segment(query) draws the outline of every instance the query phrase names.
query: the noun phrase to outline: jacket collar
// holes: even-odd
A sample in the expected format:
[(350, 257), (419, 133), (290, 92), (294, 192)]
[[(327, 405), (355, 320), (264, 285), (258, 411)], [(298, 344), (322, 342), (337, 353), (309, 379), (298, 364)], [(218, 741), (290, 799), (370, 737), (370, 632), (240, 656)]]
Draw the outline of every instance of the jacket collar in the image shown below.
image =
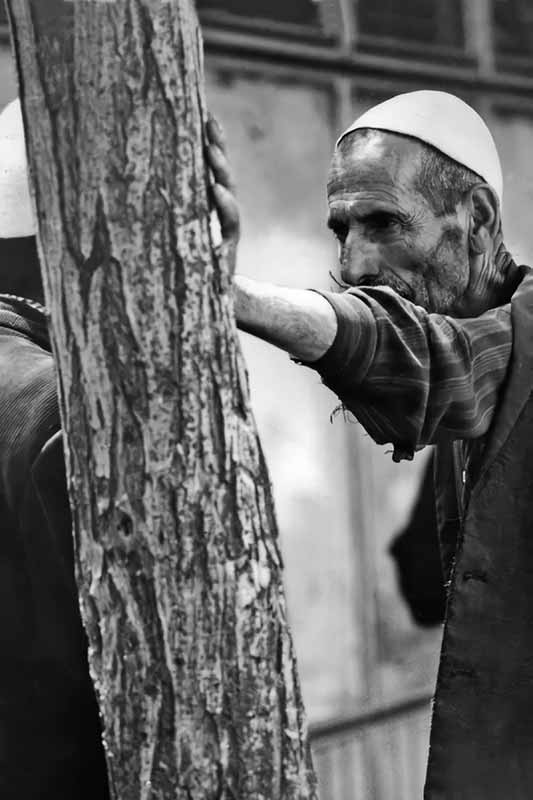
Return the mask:
[(51, 352), (51, 345), (48, 327), (48, 313), (42, 305), (34, 301), (14, 295), (0, 293), (0, 327), (7, 327), (32, 339), (45, 349)]
[(493, 424), (488, 434), (487, 443), (479, 476), (474, 493), (480, 489), (485, 475), (510, 434), (533, 389), (533, 270), (528, 267), (520, 267), (523, 277), (511, 300), (511, 317), (513, 329), (513, 345), (509, 373)]

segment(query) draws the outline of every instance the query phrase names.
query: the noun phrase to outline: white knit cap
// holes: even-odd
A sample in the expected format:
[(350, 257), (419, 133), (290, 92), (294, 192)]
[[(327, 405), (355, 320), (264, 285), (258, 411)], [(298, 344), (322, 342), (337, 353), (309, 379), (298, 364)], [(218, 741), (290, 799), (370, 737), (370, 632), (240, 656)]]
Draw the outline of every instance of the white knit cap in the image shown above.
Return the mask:
[(445, 92), (424, 90), (397, 95), (371, 108), (356, 120), (338, 139), (337, 144), (348, 134), (357, 129), (372, 128), (411, 136), (429, 144), (454, 160), (476, 173), (495, 190), (501, 205), (503, 194), (503, 177), (500, 161), (494, 140), (484, 121), (474, 109), (454, 95)]
[(35, 235), (37, 231), (29, 189), (27, 162), (23, 124), (20, 103), (18, 99), (8, 104), (0, 114), (0, 238), (25, 237)]

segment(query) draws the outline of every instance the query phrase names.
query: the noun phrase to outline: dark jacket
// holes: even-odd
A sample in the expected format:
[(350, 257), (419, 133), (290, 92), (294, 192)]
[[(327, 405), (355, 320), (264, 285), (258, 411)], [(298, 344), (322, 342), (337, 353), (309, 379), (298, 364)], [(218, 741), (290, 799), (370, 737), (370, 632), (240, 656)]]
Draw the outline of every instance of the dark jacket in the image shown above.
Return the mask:
[[(533, 796), (533, 332), (533, 273), (528, 271), (512, 299), (513, 351), (509, 375), (497, 413), (482, 450), (463, 521), (457, 533), (433, 717), (425, 797), (429, 800), (527, 800)], [(451, 550), (451, 531), (443, 553)]]
[(80, 617), (74, 576), (71, 529), (54, 368), (43, 310), (30, 304), (0, 295), (0, 608), (0, 799), (10, 800), (107, 800), (108, 792), (98, 712), (87, 663), (87, 644)]

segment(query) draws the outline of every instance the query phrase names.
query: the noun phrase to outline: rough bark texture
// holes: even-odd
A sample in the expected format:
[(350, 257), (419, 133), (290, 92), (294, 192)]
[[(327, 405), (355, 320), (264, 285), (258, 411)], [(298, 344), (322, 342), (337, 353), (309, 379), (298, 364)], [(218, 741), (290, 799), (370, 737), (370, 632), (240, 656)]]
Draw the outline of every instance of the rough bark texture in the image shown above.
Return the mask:
[(246, 373), (237, 344), (226, 269), (215, 258), (210, 234), (206, 168), (203, 155), (204, 102), (200, 34), (191, 1), (121, 0), (8, 0), (39, 222), (44, 281), (58, 369), (81, 608), (89, 639), (91, 669), (99, 697), (112, 792), (116, 799), (311, 798), (316, 796), (291, 637), (287, 626), (276, 525), (268, 476), (249, 405)]

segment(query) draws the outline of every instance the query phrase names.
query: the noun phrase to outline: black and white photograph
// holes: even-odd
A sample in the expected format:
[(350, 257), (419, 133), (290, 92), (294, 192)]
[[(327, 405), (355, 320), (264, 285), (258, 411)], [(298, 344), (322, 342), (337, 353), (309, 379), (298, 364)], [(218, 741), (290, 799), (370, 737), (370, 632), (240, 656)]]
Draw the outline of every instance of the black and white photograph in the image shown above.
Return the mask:
[(533, 0), (0, 0), (0, 800), (533, 800)]

